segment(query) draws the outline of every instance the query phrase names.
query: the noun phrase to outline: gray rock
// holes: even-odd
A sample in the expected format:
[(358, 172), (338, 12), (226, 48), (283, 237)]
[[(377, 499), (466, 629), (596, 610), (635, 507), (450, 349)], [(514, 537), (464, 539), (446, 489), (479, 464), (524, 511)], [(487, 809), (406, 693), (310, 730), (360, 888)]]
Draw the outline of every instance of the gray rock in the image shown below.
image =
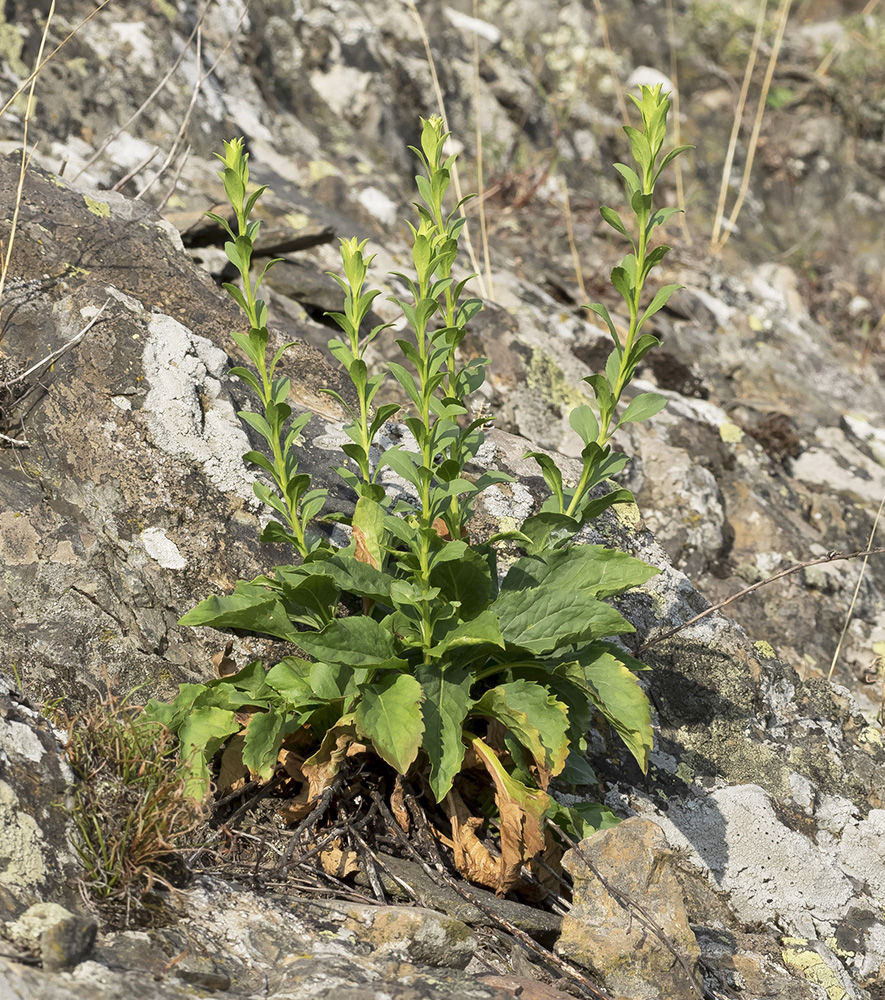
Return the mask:
[[(660, 827), (650, 821), (632, 817), (614, 828), (598, 832), (564, 855), (563, 866), (574, 878), (574, 905), (563, 921), (562, 934), (556, 948), (558, 954), (582, 964), (598, 975), (608, 990), (643, 1000), (695, 1000), (701, 993), (698, 964), (700, 950), (688, 921), (682, 890), (668, 857), (669, 847)], [(669, 948), (618, 893), (626, 895), (648, 911), (669, 940)], [(602, 884), (591, 866), (603, 874), (612, 891)], [(675, 954), (680, 955), (685, 965), (679, 963)]]

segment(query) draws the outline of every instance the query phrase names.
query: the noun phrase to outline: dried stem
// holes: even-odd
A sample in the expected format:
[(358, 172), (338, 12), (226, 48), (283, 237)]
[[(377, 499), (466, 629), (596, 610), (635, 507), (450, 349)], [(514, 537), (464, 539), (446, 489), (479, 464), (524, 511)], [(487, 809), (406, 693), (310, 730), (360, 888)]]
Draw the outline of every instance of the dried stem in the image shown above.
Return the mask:
[(675, 635), (699, 621), (711, 615), (737, 600), (753, 592), (762, 587), (809, 567), (834, 561), (852, 559), (877, 554), (885, 553), (885, 547), (879, 547), (850, 552), (833, 551), (824, 556), (798, 564), (754, 584), (732, 595), (725, 600), (714, 605), (680, 625), (646, 641), (636, 650), (639, 655), (650, 647)]

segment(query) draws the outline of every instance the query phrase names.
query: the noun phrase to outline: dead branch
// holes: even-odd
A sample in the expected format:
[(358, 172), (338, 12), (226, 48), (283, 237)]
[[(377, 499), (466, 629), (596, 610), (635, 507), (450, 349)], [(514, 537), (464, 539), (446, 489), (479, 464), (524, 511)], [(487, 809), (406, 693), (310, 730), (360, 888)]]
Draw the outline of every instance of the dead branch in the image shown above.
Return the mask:
[(643, 643), (637, 650), (638, 655), (650, 647), (671, 637), (699, 621), (711, 615), (737, 600), (763, 587), (809, 567), (834, 561), (854, 559), (871, 555), (885, 553), (885, 547), (875, 547), (851, 552), (833, 551), (824, 556), (798, 564), (751, 585), (712, 606), (685, 622)]

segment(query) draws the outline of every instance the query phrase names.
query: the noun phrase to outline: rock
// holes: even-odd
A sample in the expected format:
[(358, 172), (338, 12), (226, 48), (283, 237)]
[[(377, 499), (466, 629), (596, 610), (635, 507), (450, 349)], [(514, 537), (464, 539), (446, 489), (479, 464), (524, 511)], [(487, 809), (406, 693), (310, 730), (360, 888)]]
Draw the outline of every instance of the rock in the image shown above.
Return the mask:
[(459, 969), (466, 968), (478, 947), (477, 939), (463, 922), (422, 907), (381, 906), (335, 901), (318, 900), (316, 904), (326, 906), (337, 919), (343, 932), (357, 927), (360, 939), (371, 946), (379, 956), (388, 956), (429, 966)]
[[(669, 861), (669, 845), (658, 824), (634, 817), (613, 828), (596, 833), (565, 854), (562, 865), (574, 878), (574, 905), (563, 921), (562, 935), (556, 947), (557, 954), (586, 966), (602, 979), (607, 989), (642, 1000), (696, 1000), (700, 995), (699, 948), (688, 921), (680, 885)], [(624, 893), (650, 912), (692, 974), (690, 979), (672, 951), (617, 894), (607, 891), (589, 865), (604, 873), (605, 880), (618, 892)]]
[(38, 903), (30, 907), (17, 920), (7, 923), (0, 931), (17, 949), (38, 954), (44, 971), (54, 972), (72, 968), (87, 958), (94, 947), (98, 923), (92, 918), (75, 915), (56, 903)]

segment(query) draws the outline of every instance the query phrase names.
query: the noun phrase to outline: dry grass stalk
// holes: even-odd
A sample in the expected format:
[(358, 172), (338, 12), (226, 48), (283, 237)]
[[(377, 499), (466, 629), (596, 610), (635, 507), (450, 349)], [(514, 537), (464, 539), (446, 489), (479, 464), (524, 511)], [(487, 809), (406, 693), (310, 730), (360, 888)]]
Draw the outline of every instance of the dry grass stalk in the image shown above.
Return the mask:
[(737, 142), (750, 85), (764, 28), (767, 0), (760, 0), (755, 30), (735, 111), (731, 133), (722, 170), (720, 189), (711, 238), (711, 249), (716, 250), (724, 246), (725, 239), (720, 240), (721, 232), (725, 214), (725, 206)]
[[(0, 302), (2, 302), (3, 293), (10, 264), (17, 228), (25, 178), (30, 157), (28, 153), (28, 131), (33, 108), (35, 90), (39, 68), (43, 63), (43, 53), (51, 24), (55, 11), (55, 0), (51, 0), (50, 8), (45, 20), (35, 64), (35, 68), (30, 77), (30, 85), (24, 118), (22, 144), (21, 163), (10, 232), (5, 254), (0, 265)], [(0, 342), (3, 338), (3, 332), (0, 328)]]
[(873, 553), (873, 544), (882, 512), (885, 507), (885, 497), (884, 495), (876, 514), (867, 545), (867, 550), (864, 556), (856, 586), (846, 615), (846, 619), (827, 675), (827, 681), (831, 680), (848, 630), (869, 559), (869, 555)]
[[(442, 91), (437, 73), (435, 61), (429, 39), (422, 19), (414, 0), (405, 0), (416, 21), (425, 51), (429, 69), (440, 115), (443, 120), (445, 132), (449, 131), (448, 121)], [(490, 299), (490, 293), (482, 274), (471, 239), (468, 222), (464, 227), (464, 237), (472, 267), (477, 276), (480, 295), (483, 299)], [(457, 163), (452, 166), (451, 176), (454, 185), (458, 202), (462, 201), (463, 195)], [(459, 211), (463, 218), (467, 216), (462, 205)]]

